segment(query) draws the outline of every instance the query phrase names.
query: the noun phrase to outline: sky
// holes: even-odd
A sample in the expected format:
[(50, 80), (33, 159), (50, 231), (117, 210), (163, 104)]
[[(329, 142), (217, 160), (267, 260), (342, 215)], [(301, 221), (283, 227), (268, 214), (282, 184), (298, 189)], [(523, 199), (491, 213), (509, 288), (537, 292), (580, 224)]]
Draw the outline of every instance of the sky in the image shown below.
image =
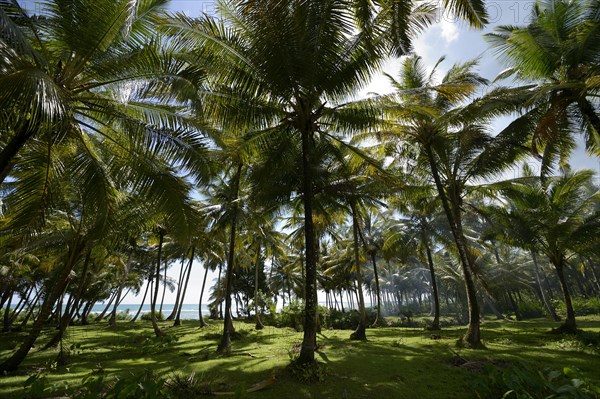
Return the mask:
[[(492, 81), (505, 67), (499, 63), (492, 51), (488, 49), (482, 34), (490, 32), (498, 25), (524, 25), (528, 23), (533, 6), (533, 0), (491, 0), (486, 2), (490, 23), (483, 31), (472, 30), (462, 22), (457, 22), (453, 16), (446, 13), (439, 14), (437, 22), (418, 37), (414, 42), (414, 52), (421, 56), (430, 70), (441, 56), (446, 56), (446, 61), (438, 68), (441, 76), (455, 63), (479, 57), (479, 74)], [(360, 95), (364, 96), (371, 92), (382, 94), (388, 93), (392, 90), (383, 72), (397, 77), (400, 64), (400, 59), (392, 59), (384, 65), (382, 73), (376, 75)], [(214, 2), (209, 0), (172, 0), (168, 8), (172, 11), (180, 11), (192, 16), (198, 16), (203, 13), (215, 14)], [(203, 276), (203, 268), (199, 262), (194, 262), (185, 303), (197, 303)], [(600, 164), (598, 159), (589, 158), (581, 146), (575, 152), (570, 162), (573, 168), (588, 168), (600, 173)], [(216, 273), (209, 273), (203, 302), (208, 303), (209, 288), (216, 279)], [(510, 118), (504, 118), (495, 122), (491, 127), (492, 131), (498, 131), (509, 122)], [(135, 304), (141, 302), (141, 295), (136, 297), (130, 294), (123, 300), (123, 304)], [(169, 270), (169, 276), (177, 279), (180, 269), (179, 262)], [(165, 303), (174, 303), (176, 294), (167, 292)], [(508, 172), (507, 177), (517, 177), (521, 167), (515, 167), (514, 173)], [(529, 164), (535, 170), (539, 170), (539, 164), (533, 161)]]

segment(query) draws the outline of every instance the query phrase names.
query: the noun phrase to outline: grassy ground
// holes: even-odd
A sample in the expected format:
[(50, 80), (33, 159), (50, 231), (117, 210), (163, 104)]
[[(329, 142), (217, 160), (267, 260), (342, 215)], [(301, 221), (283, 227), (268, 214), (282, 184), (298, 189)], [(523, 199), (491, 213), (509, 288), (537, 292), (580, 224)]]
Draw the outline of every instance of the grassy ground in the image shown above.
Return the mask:
[[(481, 374), (486, 365), (495, 364), (504, 369), (523, 363), (531, 370), (576, 368), (595, 385), (600, 385), (600, 363), (598, 339), (600, 335), (600, 316), (580, 318), (579, 326), (587, 332), (582, 339), (546, 334), (554, 324), (543, 320), (514, 322), (510, 321), (486, 321), (483, 326), (483, 336), (487, 350), (456, 349), (455, 343), (463, 328), (446, 328), (436, 336), (421, 329), (383, 328), (367, 330), (368, 342), (355, 342), (348, 339), (351, 331), (328, 330), (319, 335), (318, 359), (325, 365), (317, 375), (323, 378), (322, 382), (303, 383), (286, 369), (297, 350), (302, 334), (292, 330), (269, 327), (256, 332), (251, 324), (235, 323), (241, 338), (233, 342), (232, 356), (218, 356), (215, 352), (221, 328), (219, 323), (200, 330), (195, 321), (185, 321), (181, 327), (173, 328), (164, 325), (168, 338), (154, 338), (149, 322), (120, 322), (114, 330), (104, 325), (70, 327), (64, 346), (71, 348), (70, 361), (66, 366), (55, 367), (57, 350), (40, 351), (41, 345), (34, 349), (16, 374), (0, 377), (0, 398), (17, 398), (37, 396), (60, 396), (62, 385), (67, 384), (72, 391), (87, 375), (104, 376), (107, 381), (115, 376), (132, 380), (150, 369), (162, 379), (194, 374), (196, 381), (208, 384), (213, 391), (240, 391), (275, 374), (277, 380), (264, 390), (238, 396), (262, 398), (478, 398), (474, 387), (488, 384)], [(8, 356), (22, 338), (13, 333), (0, 335), (0, 359)], [(56, 386), (42, 394), (33, 392), (31, 387), (23, 387), (28, 376), (40, 372), (44, 379), (33, 390)]]

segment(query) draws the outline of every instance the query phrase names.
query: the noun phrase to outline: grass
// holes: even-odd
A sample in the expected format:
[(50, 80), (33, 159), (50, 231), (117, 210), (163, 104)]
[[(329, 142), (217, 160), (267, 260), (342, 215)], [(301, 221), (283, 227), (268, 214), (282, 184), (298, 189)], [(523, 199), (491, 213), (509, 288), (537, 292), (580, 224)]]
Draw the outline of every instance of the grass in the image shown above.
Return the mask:
[[(318, 337), (320, 347), (317, 357), (324, 365), (320, 370), (321, 382), (302, 383), (286, 369), (298, 348), (302, 334), (290, 329), (269, 327), (255, 332), (252, 324), (234, 323), (241, 336), (233, 343), (231, 356), (218, 356), (215, 352), (222, 326), (216, 323), (200, 330), (196, 321), (184, 321), (182, 326), (174, 328), (163, 325), (168, 334), (167, 338), (154, 338), (149, 322), (120, 322), (115, 329), (104, 325), (74, 326), (69, 329), (64, 346), (71, 348), (69, 365), (55, 367), (57, 350), (40, 351), (48, 336), (43, 336), (16, 374), (0, 377), (0, 398), (18, 398), (31, 396), (30, 388), (23, 388), (28, 376), (41, 372), (46, 378), (47, 386), (69, 384), (67, 389), (72, 390), (88, 375), (103, 375), (107, 380), (114, 377), (127, 378), (143, 374), (148, 368), (161, 377), (177, 380), (193, 375), (196, 382), (203, 383), (211, 390), (240, 391), (275, 375), (278, 380), (262, 391), (243, 395), (262, 399), (287, 397), (300, 398), (477, 398), (472, 388), (482, 377), (477, 370), (458, 366), (457, 357), (470, 361), (510, 365), (522, 362), (535, 370), (549, 368), (560, 370), (567, 366), (577, 368), (598, 386), (600, 382), (600, 359), (598, 355), (600, 330), (600, 316), (589, 316), (578, 319), (579, 327), (587, 332), (579, 338), (552, 335), (547, 333), (555, 324), (544, 320), (514, 322), (508, 321), (485, 321), (482, 333), (487, 350), (456, 349), (455, 344), (464, 328), (447, 328), (434, 335), (419, 328), (414, 329), (390, 327), (367, 330), (368, 342), (357, 342), (348, 340), (351, 331), (333, 330), (323, 331)], [(22, 335), (5, 333), (0, 336), (0, 359), (8, 356), (20, 342)], [(52, 394), (57, 397), (62, 389), (56, 389)]]

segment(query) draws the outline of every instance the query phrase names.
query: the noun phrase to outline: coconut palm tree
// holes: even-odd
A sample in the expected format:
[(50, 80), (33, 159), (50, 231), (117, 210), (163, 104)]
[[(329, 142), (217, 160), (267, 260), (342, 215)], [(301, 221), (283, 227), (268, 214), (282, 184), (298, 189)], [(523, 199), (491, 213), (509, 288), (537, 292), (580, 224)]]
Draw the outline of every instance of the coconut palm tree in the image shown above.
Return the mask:
[(542, 174), (548, 174), (558, 158), (562, 161), (566, 161), (575, 147), (574, 132), (582, 132), (585, 138), (587, 150), (596, 155), (600, 154), (600, 118), (598, 114), (598, 94), (600, 78), (597, 59), (600, 55), (600, 26), (597, 1), (535, 0), (530, 22), (525, 26), (500, 26), (492, 33), (485, 35), (491, 47), (508, 67), (498, 78), (505, 78), (512, 75), (529, 85), (514, 89), (516, 94), (525, 95), (523, 105), (524, 113), (519, 119), (530, 120), (528, 132), (533, 136), (533, 151), (543, 155)]
[(560, 282), (567, 314), (565, 320), (557, 331), (571, 333), (576, 332), (576, 321), (569, 286), (566, 280), (565, 270), (577, 254), (584, 255), (598, 251), (594, 242), (600, 231), (600, 215), (597, 210), (600, 193), (588, 191), (594, 172), (584, 170), (575, 172), (564, 168), (561, 175), (544, 179), (532, 176), (531, 170), (525, 169), (525, 177), (507, 183), (503, 191), (509, 201), (506, 208), (497, 206), (494, 213), (495, 218), (502, 226), (501, 238), (507, 242), (524, 249), (544, 254), (554, 267)]
[[(484, 128), (488, 120), (499, 112), (488, 99), (475, 100), (471, 106), (463, 106), (464, 102), (472, 98), (478, 88), (487, 82), (473, 71), (476, 63), (472, 61), (453, 66), (438, 85), (434, 82), (433, 73), (427, 74), (420, 57), (414, 56), (404, 60), (400, 74), (400, 80), (389, 79), (398, 91), (394, 94), (380, 97), (380, 101), (394, 124), (386, 138), (400, 143), (399, 154), (406, 154), (406, 143), (414, 145), (415, 165), (424, 167), (430, 175), (438, 194), (451, 231), (462, 269), (469, 310), (469, 325), (463, 341), (467, 346), (480, 346), (480, 318), (474, 276), (476, 272), (476, 256), (464, 230), (463, 216), (466, 194), (476, 188), (477, 182), (497, 175), (524, 153), (524, 138), (513, 124), (501, 134), (494, 137)], [(502, 110), (506, 105), (500, 104)]]
[[(43, 3), (42, 16), (28, 14), (16, 1), (0, 8), (0, 120), (0, 184), (11, 174), (14, 166), (26, 161), (21, 156), (32, 150), (33, 138), (42, 139), (54, 147), (68, 140), (79, 140), (82, 145), (102, 137), (141, 156), (161, 149), (171, 162), (177, 160), (184, 169), (199, 171), (203, 166), (196, 155), (202, 148), (201, 139), (196, 125), (177, 105), (187, 100), (200, 86), (205, 74), (198, 69), (186, 66), (169, 47), (170, 43), (155, 38), (153, 22), (166, 4), (164, 0), (125, 1), (57, 0)], [(128, 140), (121, 135), (125, 130)]]

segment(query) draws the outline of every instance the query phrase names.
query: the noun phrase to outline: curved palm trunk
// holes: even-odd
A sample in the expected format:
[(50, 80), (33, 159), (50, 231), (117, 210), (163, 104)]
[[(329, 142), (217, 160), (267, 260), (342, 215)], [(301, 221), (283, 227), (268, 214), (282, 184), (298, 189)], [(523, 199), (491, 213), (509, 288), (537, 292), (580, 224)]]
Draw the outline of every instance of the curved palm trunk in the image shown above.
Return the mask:
[(195, 254), (195, 248), (196, 247), (192, 246), (189, 263), (188, 266), (182, 293), (179, 302), (177, 306), (177, 313), (174, 322), (174, 326), (178, 326), (181, 324), (180, 320), (180, 316), (185, 297), (186, 294), (192, 267), (193, 261)]
[(139, 316), (143, 308), (147, 295), (149, 291), (150, 286), (151, 286), (152, 277), (151, 275), (146, 286), (146, 290), (145, 291), (139, 308), (135, 315), (132, 319), (131, 322), (135, 322)]
[(175, 305), (174, 303), (173, 309), (171, 313), (166, 319), (168, 321), (174, 320), (179, 308), (179, 303), (182, 291), (183, 281), (185, 277), (184, 271), (185, 273), (186, 268), (184, 267), (185, 263), (185, 257), (182, 258), (182, 259), (179, 278), (178, 279), (178, 286), (176, 296)]
[(574, 309), (572, 303), (571, 297), (566, 280), (564, 273), (564, 268), (565, 262), (562, 256), (557, 260), (553, 261), (560, 283), (563, 294), (566, 310), (566, 318), (562, 325), (558, 329), (557, 331), (565, 333), (576, 333), (577, 331)]
[(458, 204), (454, 203), (452, 205), (455, 211), (453, 212), (440, 178), (432, 149), (427, 145), (426, 150), (433, 178), (452, 232), (455, 243), (459, 254), (461, 267), (463, 273), (469, 316), (469, 323), (465, 334), (462, 339), (463, 343), (468, 346), (475, 347), (482, 346), (480, 332), (480, 311), (477, 299), (476, 290), (472, 274), (471, 256), (468, 249), (467, 241), (462, 228), (461, 212)]
[(78, 239), (72, 246), (71, 252), (67, 261), (59, 271), (54, 282), (45, 298), (41, 308), (35, 320), (27, 337), (17, 351), (9, 358), (0, 364), (0, 374), (7, 372), (16, 370), (21, 363), (25, 358), (39, 336), (44, 324), (52, 312), (55, 304), (68, 283), (70, 273), (78, 257), (84, 246)]
[(436, 278), (432, 256), (430, 248), (426, 241), (425, 245), (428, 263), (430, 274), (432, 286), (434, 306), (434, 317), (433, 321), (431, 325), (428, 329), (434, 331), (440, 330), (439, 320), (440, 318), (440, 309), (439, 296)]
[(366, 313), (362, 288), (363, 283), (362, 278), (362, 274), (360, 266), (359, 252), (358, 223), (356, 216), (356, 211), (354, 205), (352, 205), (353, 234), (354, 246), (354, 256), (357, 278), (357, 289), (359, 312), (359, 322), (355, 331), (351, 334), (350, 339), (355, 340), (366, 340)]
[(103, 310), (96, 318), (96, 319), (93, 321), (98, 322), (104, 319), (105, 316), (108, 311), (113, 304), (115, 299), (116, 299), (117, 293), (116, 291), (115, 293), (111, 294), (111, 295), (107, 304)]
[(313, 220), (313, 181), (311, 160), (310, 139), (311, 139), (309, 130), (301, 131), (302, 149), (302, 174), (304, 217), (305, 249), (306, 274), (305, 283), (305, 314), (303, 340), (301, 346), (299, 357), (296, 361), (298, 365), (314, 363), (314, 355), (316, 348), (317, 320), (318, 315), (317, 298), (317, 271), (316, 236)]
[(159, 232), (159, 243), (157, 259), (157, 264), (155, 272), (154, 294), (151, 300), (151, 319), (152, 325), (154, 332), (157, 337), (164, 336), (165, 334), (159, 327), (157, 322), (156, 313), (156, 305), (158, 297), (159, 289), (160, 270), (161, 260), (162, 247), (164, 238), (164, 231), (161, 229)]
[(203, 295), (206, 283), (208, 272), (209, 267), (206, 264), (205, 270), (199, 301), (199, 309), (198, 307), (199, 317), (200, 327), (204, 327), (208, 324), (204, 321), (202, 313), (202, 303)]
[(227, 267), (225, 279), (225, 305), (224, 328), (222, 337), (217, 349), (217, 353), (230, 353), (231, 349), (231, 337), (234, 332), (231, 314), (231, 298), (234, 262), (235, 258), (235, 245), (237, 222), (237, 214), (238, 207), (237, 202), (239, 191), (239, 187), (241, 176), (242, 166), (241, 162), (238, 166), (234, 181), (232, 213)]
[(29, 302), (32, 294), (34, 291), (34, 286), (31, 286), (27, 292), (24, 297), (22, 297), (11, 316), (8, 324), (8, 328), (10, 329), (15, 320), (22, 314), (22, 312), (25, 308)]

